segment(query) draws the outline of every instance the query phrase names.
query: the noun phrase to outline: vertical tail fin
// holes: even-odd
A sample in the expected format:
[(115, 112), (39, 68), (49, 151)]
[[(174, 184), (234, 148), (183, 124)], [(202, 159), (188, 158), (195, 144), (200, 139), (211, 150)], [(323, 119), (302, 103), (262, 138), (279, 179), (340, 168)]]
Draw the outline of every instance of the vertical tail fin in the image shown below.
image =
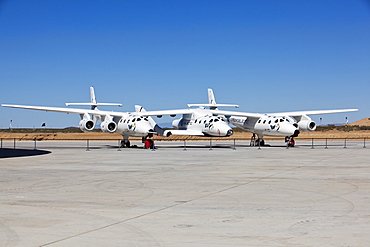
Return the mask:
[(91, 108), (94, 109), (95, 109), (97, 105), (96, 105), (97, 103), (94, 90), (94, 87), (91, 86), (90, 89), (90, 95), (91, 105), (92, 103)]
[(209, 88), (208, 91), (208, 100), (210, 105), (216, 105), (216, 102), (214, 94), (212, 89)]
[(208, 89), (208, 104), (188, 104), (189, 107), (199, 106), (200, 107), (209, 107), (209, 109), (213, 110), (217, 110), (219, 106), (220, 107), (234, 107), (238, 108), (239, 106), (240, 105), (228, 104), (217, 104), (215, 98), (214, 94), (212, 89)]
[(91, 86), (90, 89), (90, 102), (88, 103), (66, 103), (65, 102), (66, 106), (75, 105), (80, 105), (91, 106), (92, 111), (93, 110), (97, 109), (97, 106), (122, 106), (122, 104), (114, 103), (97, 103), (95, 94), (94, 89), (95, 88)]
[(208, 88), (208, 99), (210, 107), (208, 107), (212, 110), (214, 110), (218, 109), (216, 105), (217, 105), (216, 102), (214, 94), (212, 89)]

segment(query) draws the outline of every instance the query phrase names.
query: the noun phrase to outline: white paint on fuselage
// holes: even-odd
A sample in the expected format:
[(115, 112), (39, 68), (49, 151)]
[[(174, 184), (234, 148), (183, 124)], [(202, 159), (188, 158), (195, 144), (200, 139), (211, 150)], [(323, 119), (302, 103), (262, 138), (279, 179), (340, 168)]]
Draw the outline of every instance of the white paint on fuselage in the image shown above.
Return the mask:
[(232, 128), (228, 125), (227, 120), (224, 116), (213, 116), (213, 114), (206, 109), (194, 109), (194, 112), (191, 114), (184, 114), (182, 118), (173, 121), (173, 127), (174, 127), (180, 130), (198, 131), (202, 133), (207, 136), (229, 136), (233, 134)]
[(143, 136), (147, 134), (152, 131), (153, 131), (154, 127), (150, 120), (150, 117), (146, 117), (138, 115), (138, 114), (137, 114), (130, 113), (123, 115), (121, 119), (118, 122), (117, 126), (117, 130), (116, 132), (124, 136)]
[(298, 128), (298, 127), (294, 120), (290, 117), (283, 117), (271, 115), (266, 115), (259, 118), (235, 117), (230, 117), (229, 120), (230, 124), (232, 124), (238, 127), (250, 132), (255, 133), (261, 137), (266, 135), (267, 136), (274, 136), (281, 137), (290, 136), (294, 135)]

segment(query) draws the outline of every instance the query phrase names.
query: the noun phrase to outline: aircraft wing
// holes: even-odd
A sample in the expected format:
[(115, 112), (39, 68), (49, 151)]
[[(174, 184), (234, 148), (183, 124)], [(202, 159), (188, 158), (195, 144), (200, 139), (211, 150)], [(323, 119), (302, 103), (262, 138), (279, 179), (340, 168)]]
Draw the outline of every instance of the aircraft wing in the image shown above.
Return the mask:
[(155, 116), (172, 115), (189, 114), (191, 114), (195, 111), (192, 109), (179, 109), (175, 110), (166, 110), (152, 111), (140, 112), (140, 115), (145, 116)]
[(123, 116), (123, 113), (121, 112), (106, 111), (94, 110), (85, 109), (69, 108), (53, 107), (35, 106), (21, 105), (17, 105), (1, 104), (1, 106), (6, 107), (17, 108), (34, 110), (45, 111), (57, 112), (66, 113), (85, 114), (85, 113), (93, 115), (105, 116), (106, 115), (121, 117)]
[(241, 112), (233, 111), (215, 110), (209, 110), (211, 111), (213, 115), (222, 115), (231, 116), (244, 117), (255, 118), (259, 118), (263, 116), (265, 114), (255, 113)]
[[(238, 117), (259, 118), (265, 115), (286, 116), (290, 116), (295, 117), (293, 116), (312, 115), (318, 115), (323, 114), (340, 113), (358, 111), (358, 109), (341, 109), (339, 110), (319, 110), (307, 111), (285, 112), (277, 113), (263, 114), (257, 113), (241, 112), (235, 111), (213, 110), (209, 110), (213, 115), (217, 115), (234, 116)], [(192, 114), (194, 110), (190, 109), (179, 109), (177, 110), (167, 110), (153, 111), (149, 111), (141, 113), (141, 115), (146, 116), (156, 116), (169, 115), (188, 114)]]
[[(146, 116), (154, 116), (171, 115), (190, 114), (191, 114), (195, 111), (192, 109), (179, 109), (177, 110), (167, 110), (153, 111), (149, 111), (141, 113), (141, 115)], [(214, 115), (222, 115), (231, 116), (250, 117), (260, 118), (263, 114), (255, 113), (250, 113), (233, 111), (213, 110), (206, 109), (206, 111), (210, 112)]]
[(296, 117), (304, 115), (316, 115), (327, 114), (338, 113), (351, 112), (358, 111), (358, 109), (341, 109), (337, 110), (322, 110), (304, 111), (290, 112), (272, 113), (272, 115), (279, 116), (287, 116)]

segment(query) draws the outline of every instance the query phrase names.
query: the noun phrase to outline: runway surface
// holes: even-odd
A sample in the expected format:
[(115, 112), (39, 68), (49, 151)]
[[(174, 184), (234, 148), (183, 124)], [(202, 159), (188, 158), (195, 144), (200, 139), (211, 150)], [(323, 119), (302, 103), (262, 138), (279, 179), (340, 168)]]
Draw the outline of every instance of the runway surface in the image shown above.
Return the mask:
[[(370, 246), (370, 148), (362, 148), (362, 142), (351, 142), (346, 149), (339, 143), (326, 149), (322, 145), (311, 149), (309, 142), (287, 149), (283, 146), (264, 147), (260, 149), (236, 144), (236, 151), (231, 144), (217, 143), (210, 149), (207, 142), (188, 143), (185, 151), (183, 144), (178, 142), (160, 142), (156, 151), (135, 148), (118, 150), (114, 143), (93, 142), (87, 151), (84, 143), (68, 142), (42, 142), (38, 148), (50, 152), (42, 155), (17, 156), (0, 159), (0, 246), (48, 246), (52, 247), (71, 246), (87, 247), (98, 246), (162, 246), (166, 247), (179, 246), (272, 246), (292, 246), (296, 247), (317, 246), (353, 247)], [(32, 142), (19, 144), (22, 149), (27, 145), (32, 149)], [(3, 143), (8, 149), (13, 143)]]

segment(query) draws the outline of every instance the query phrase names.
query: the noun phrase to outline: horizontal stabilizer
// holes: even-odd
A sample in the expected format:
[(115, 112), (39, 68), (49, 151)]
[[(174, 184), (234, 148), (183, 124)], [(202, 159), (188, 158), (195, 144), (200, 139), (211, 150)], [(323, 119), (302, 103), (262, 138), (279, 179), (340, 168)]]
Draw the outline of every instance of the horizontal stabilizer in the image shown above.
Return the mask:
[(122, 107), (122, 104), (118, 103), (97, 103), (95, 94), (94, 89), (93, 87), (90, 87), (90, 102), (88, 103), (65, 103), (66, 106), (76, 105), (81, 106), (91, 106), (92, 111), (93, 110), (97, 109), (97, 106), (117, 106)]
[(66, 106), (76, 105), (83, 106), (117, 106), (122, 107), (122, 104), (118, 103), (65, 103)]
[(188, 107), (197, 107), (195, 106), (202, 107), (200, 106), (207, 107), (213, 107), (211, 108), (218, 107), (234, 107), (239, 108), (239, 105), (229, 104), (188, 104)]

